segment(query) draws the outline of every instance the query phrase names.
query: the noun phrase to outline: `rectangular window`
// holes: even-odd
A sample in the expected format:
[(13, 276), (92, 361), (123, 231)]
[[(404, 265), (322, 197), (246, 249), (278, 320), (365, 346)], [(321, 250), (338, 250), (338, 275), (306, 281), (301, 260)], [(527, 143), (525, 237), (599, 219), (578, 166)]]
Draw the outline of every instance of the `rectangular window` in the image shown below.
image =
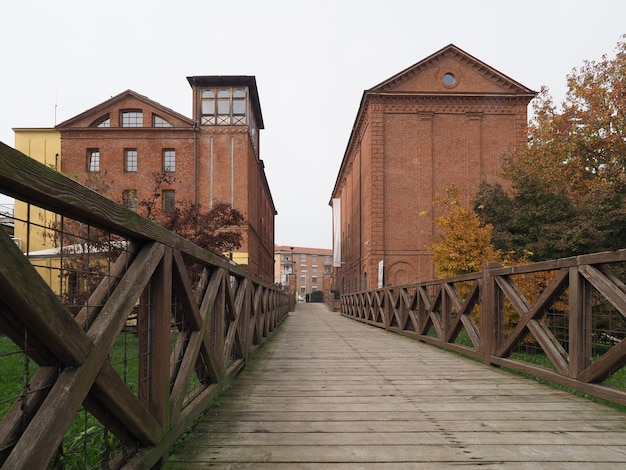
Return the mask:
[(87, 164), (88, 168), (88, 172), (100, 172), (100, 158), (99, 149), (88, 149), (87, 152), (88, 163)]
[(137, 211), (137, 193), (135, 189), (127, 189), (123, 191), (123, 205), (135, 212)]
[(306, 282), (306, 276), (301, 276), (301, 284), (305, 284)]
[(175, 208), (175, 190), (163, 190), (162, 194), (163, 202), (163, 213), (172, 213)]
[(201, 108), (202, 112), (201, 125), (247, 125), (246, 115), (247, 107), (247, 93), (245, 88), (219, 88), (217, 89), (205, 89), (202, 93), (202, 101)]
[(317, 272), (317, 265), (313, 265), (312, 268), (312, 272)]
[(142, 111), (138, 110), (130, 110), (128, 111), (122, 111), (121, 116), (121, 127), (143, 127), (143, 115)]
[(317, 276), (312, 276), (312, 282), (313, 284), (317, 284), (317, 278), (318, 280)]
[(163, 149), (163, 166), (164, 172), (175, 172), (176, 162), (176, 157), (174, 149)]
[(137, 172), (137, 149), (125, 149), (125, 172)]
[(306, 262), (307, 259), (307, 255), (305, 254), (301, 254), (300, 257), (301, 258), (301, 262)]

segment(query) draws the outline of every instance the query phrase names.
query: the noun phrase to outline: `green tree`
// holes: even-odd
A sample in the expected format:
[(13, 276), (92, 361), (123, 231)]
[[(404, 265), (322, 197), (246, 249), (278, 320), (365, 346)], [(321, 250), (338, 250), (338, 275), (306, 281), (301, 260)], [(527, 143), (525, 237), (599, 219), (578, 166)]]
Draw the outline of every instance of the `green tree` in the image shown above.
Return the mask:
[(536, 260), (568, 256), (589, 252), (617, 249), (626, 246), (626, 43), (623, 37), (617, 44), (614, 57), (603, 56), (600, 61), (587, 61), (567, 77), (568, 91), (561, 107), (555, 106), (547, 89), (543, 89), (534, 102), (534, 115), (529, 125), (529, 140), (527, 145), (505, 159), (503, 163), (504, 175), (511, 183), (511, 190), (508, 194), (494, 187), (481, 188), (474, 205), (475, 209), (482, 208), (481, 221), (494, 225), (494, 246), (506, 251), (533, 252), (532, 259)]

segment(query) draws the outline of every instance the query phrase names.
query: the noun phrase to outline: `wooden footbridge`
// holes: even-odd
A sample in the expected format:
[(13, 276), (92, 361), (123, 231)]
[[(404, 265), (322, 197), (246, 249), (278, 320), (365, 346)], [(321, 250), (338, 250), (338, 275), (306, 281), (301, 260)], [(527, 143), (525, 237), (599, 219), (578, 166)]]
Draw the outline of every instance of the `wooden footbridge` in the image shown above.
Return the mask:
[(353, 321), (328, 310), (324, 304), (300, 303), (259, 355), (174, 450), (165, 469), (239, 468), (270, 469), (324, 468), (341, 469), (441, 469), (445, 468), (564, 469), (611, 469), (626, 467), (626, 414), (605, 406), (413, 340)]
[[(0, 229), (0, 469), (93, 468), (120, 469), (180, 468), (479, 468), (626, 468), (626, 333), (626, 249), (522, 266), (487, 265), (482, 272), (410, 285), (341, 295), (340, 314), (320, 304), (292, 304), (293, 296), (249, 274), (246, 270), (200, 248), (5, 145), (0, 142), (0, 192), (16, 198), (16, 212), (10, 215), (17, 241)], [(547, 382), (623, 407), (618, 409), (537, 382)]]

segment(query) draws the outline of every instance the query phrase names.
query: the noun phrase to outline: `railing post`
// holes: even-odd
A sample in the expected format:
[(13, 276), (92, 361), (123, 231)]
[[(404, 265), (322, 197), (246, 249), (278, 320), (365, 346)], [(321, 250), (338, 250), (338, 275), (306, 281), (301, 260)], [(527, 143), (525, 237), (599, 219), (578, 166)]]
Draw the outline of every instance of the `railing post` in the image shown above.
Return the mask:
[(590, 285), (578, 271), (578, 265), (569, 268), (569, 361), (569, 377), (577, 379), (579, 375), (590, 363), (592, 345), (591, 304), (592, 297)]
[(172, 300), (172, 249), (167, 246), (162, 260), (153, 276), (151, 292), (152, 299), (152, 338), (149, 355), (150, 359), (149, 372), (151, 387), (150, 409), (155, 418), (167, 430), (169, 425), (169, 350), (163, 346), (169, 344), (172, 314), (171, 310)]
[(502, 339), (502, 322), (503, 300), (501, 292), (496, 283), (495, 278), (491, 273), (491, 270), (502, 266), (496, 262), (491, 262), (484, 265), (481, 295), (480, 331), (483, 362), (487, 365), (492, 365), (491, 358), (495, 353)]
[(390, 325), (391, 321), (391, 316), (393, 313), (393, 307), (394, 309), (393, 303), (391, 300), (393, 294), (391, 288), (385, 288), (382, 297), (381, 295), (381, 300), (383, 303), (383, 322), (385, 330), (389, 330)]

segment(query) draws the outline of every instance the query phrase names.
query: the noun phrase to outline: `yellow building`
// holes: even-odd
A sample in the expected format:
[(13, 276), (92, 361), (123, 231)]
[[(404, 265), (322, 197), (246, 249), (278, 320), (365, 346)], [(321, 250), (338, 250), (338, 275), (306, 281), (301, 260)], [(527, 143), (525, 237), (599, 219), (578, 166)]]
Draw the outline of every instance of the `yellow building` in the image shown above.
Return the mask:
[[(15, 225), (14, 234), (18, 244), (23, 252), (35, 252), (49, 249), (54, 247), (53, 243), (46, 235), (46, 228), (55, 221), (55, 215), (40, 208), (28, 205), (24, 202), (16, 200), (14, 208)], [(55, 169), (60, 169), (60, 133), (52, 128), (14, 128), (15, 138), (14, 148), (19, 151), (43, 164)], [(31, 220), (31, 227), (28, 231), (26, 220)]]

